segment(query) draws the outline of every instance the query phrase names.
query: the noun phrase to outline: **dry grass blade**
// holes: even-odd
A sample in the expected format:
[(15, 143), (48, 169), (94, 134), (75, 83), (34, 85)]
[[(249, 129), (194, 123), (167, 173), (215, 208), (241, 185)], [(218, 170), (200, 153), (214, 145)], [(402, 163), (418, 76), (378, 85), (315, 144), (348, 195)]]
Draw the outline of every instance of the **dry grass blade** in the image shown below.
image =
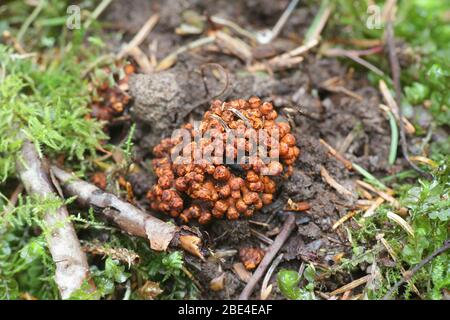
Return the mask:
[(274, 65), (281, 64), (283, 60), (287, 60), (294, 57), (301, 55), (307, 52), (311, 49), (315, 47), (320, 42), (316, 39), (312, 40), (306, 44), (300, 46), (280, 55), (273, 58), (268, 61), (269, 65)]
[[(379, 88), (382, 94), (384, 99), (391, 111), (394, 115), (396, 118), (398, 122), (399, 120), (399, 108), (396, 102), (388, 88), (386, 84), (383, 80), (379, 80)], [(408, 134), (413, 134), (415, 133), (415, 129), (413, 125), (409, 122), (409, 120), (404, 117), (402, 117), (403, 124), (405, 125), (405, 129)]]
[(320, 39), (320, 35), (326, 24), (331, 13), (332, 9), (332, 5), (327, 1), (322, 1), (320, 8), (311, 25), (307, 31), (305, 37), (305, 43), (310, 43), (311, 41), (318, 40)]
[(387, 213), (387, 217), (391, 220), (395, 222), (400, 226), (409, 234), (413, 237), (414, 237), (414, 231), (412, 228), (403, 218), (396, 214), (390, 211), (388, 212)]
[(215, 36), (208, 36), (196, 40), (185, 45), (179, 48), (167, 56), (161, 61), (157, 64), (156, 71), (161, 71), (170, 68), (176, 61), (178, 55), (189, 50), (190, 50), (209, 44), (213, 43), (215, 40)]
[(142, 50), (137, 46), (136, 47), (130, 48), (127, 52), (128, 56), (129, 55), (136, 61), (140, 68), (142, 72), (147, 74), (152, 73), (154, 69), (151, 63), (148, 58)]
[(232, 54), (236, 56), (243, 61), (247, 63), (252, 59), (252, 52), (250, 46), (245, 43), (245, 42), (238, 38), (233, 37), (222, 31), (217, 31), (215, 34), (215, 42), (219, 47), (228, 51)]
[(238, 110), (234, 108), (228, 108), (227, 110), (231, 111), (234, 114), (243, 121), (248, 128), (253, 128), (253, 127), (249, 120), (243, 113)]
[(268, 283), (274, 271), (279, 264), (282, 260), (283, 258), (283, 254), (281, 254), (277, 256), (277, 257), (272, 263), (264, 278), (261, 288), (261, 292), (260, 296), (261, 300), (266, 300), (270, 294), (272, 289), (272, 285), (268, 285)]
[(121, 59), (127, 55), (132, 49), (139, 46), (156, 25), (159, 19), (159, 15), (157, 14), (153, 14), (146, 22), (136, 34), (130, 42), (123, 48), (120, 51), (117, 55), (117, 59)]
[(385, 199), (381, 198), (383, 197), (378, 197), (365, 212), (363, 216), (365, 218), (366, 218), (370, 217), (374, 215), (376, 210), (380, 205), (384, 203)]
[(323, 139), (319, 139), (320, 143), (326, 147), (331, 155), (333, 156), (339, 161), (344, 164), (345, 167), (349, 170), (351, 170), (353, 167), (352, 163), (348, 160), (346, 159), (332, 147), (326, 142)]
[(401, 206), (401, 204), (392, 196), (394, 192), (393, 191), (393, 190), (388, 188), (387, 187), (386, 192), (382, 191), (363, 181), (357, 179), (356, 183), (362, 187), (366, 188), (368, 190), (377, 194), (382, 198), (391, 204), (394, 208), (398, 210), (400, 214), (405, 215), (409, 212), (408, 211), (407, 208)]
[(233, 264), (233, 270), (240, 280), (246, 283), (248, 283), (251, 278), (252, 275), (251, 272), (249, 272), (241, 262), (239, 262)]
[(234, 31), (238, 34), (247, 38), (253, 41), (257, 41), (256, 36), (252, 33), (244, 29), (232, 21), (226, 19), (221, 17), (215, 16), (211, 16), (210, 19), (213, 23), (219, 25), (223, 26), (228, 27)]
[(333, 224), (332, 229), (333, 230), (337, 229), (339, 226), (354, 216), (359, 212), (357, 211), (351, 211), (345, 215), (338, 220), (338, 221)]
[(339, 193), (342, 195), (350, 197), (354, 196), (353, 195), (353, 193), (348, 190), (337, 182), (329, 173), (325, 168), (326, 167), (321, 166), (320, 171), (321, 175), (325, 181), (327, 183), (332, 187)]
[(263, 259), (253, 274), (251, 278), (244, 289), (239, 296), (239, 300), (248, 300), (260, 278), (262, 277), (265, 271), (275, 256), (281, 248), (296, 226), (295, 223), (295, 216), (290, 213), (284, 223), (281, 231), (278, 235), (273, 243), (268, 249)]
[(222, 118), (215, 114), (211, 114), (210, 117), (211, 118), (212, 118), (218, 121), (222, 126), (226, 132), (230, 132), (231, 129), (229, 128), (227, 124)]
[[(376, 237), (383, 245), (384, 246), (395, 263), (398, 263), (398, 258), (394, 250), (390, 245), (385, 239), (383, 234), (378, 234)], [(419, 291), (412, 281), (408, 279), (408, 282), (411, 286), (413, 291), (420, 297), (421, 297), (421, 295)], [(401, 271), (403, 276), (407, 275), (406, 274), (406, 270), (402, 267), (404, 266), (399, 265), (399, 267)]]
[(335, 290), (328, 295), (333, 296), (334, 296), (345, 292), (353, 289), (363, 284), (364, 284), (370, 279), (371, 275), (367, 275), (365, 276), (360, 278), (351, 282), (352, 283), (347, 284), (342, 287)]

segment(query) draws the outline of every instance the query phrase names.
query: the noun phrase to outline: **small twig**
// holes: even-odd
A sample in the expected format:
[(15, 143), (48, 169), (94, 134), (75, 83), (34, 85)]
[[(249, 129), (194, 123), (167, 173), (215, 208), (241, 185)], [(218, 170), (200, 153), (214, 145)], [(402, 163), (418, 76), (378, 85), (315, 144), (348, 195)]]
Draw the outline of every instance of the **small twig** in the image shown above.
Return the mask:
[(356, 211), (351, 211), (342, 217), (336, 222), (333, 224), (332, 229), (333, 230), (337, 229), (339, 226), (351, 218), (359, 212), (355, 210)]
[(291, 214), (289, 214), (283, 226), (281, 231), (273, 243), (269, 248), (260, 264), (253, 274), (251, 278), (242, 292), (239, 297), (239, 300), (247, 300), (252, 293), (256, 285), (266, 270), (269, 266), (272, 260), (281, 248), (291, 233), (294, 229), (295, 225), (295, 216)]
[(329, 294), (330, 296), (334, 296), (345, 292), (349, 290), (353, 289), (367, 282), (371, 276), (372, 275), (367, 275), (363, 277), (362, 277), (347, 284), (342, 287), (337, 289), (330, 293)]
[(350, 197), (354, 196), (353, 195), (353, 193), (348, 190), (337, 182), (329, 173), (325, 168), (326, 167), (321, 166), (320, 169), (321, 176), (322, 176), (326, 183), (330, 185), (333, 188), (339, 193), (342, 195)]
[(278, 256), (273, 262), (270, 267), (265, 276), (261, 287), (261, 292), (260, 296), (261, 300), (266, 300), (270, 294), (272, 289), (272, 285), (268, 285), (269, 282), (272, 275), (276, 268), (282, 260), (283, 258), (283, 253), (282, 253), (278, 255)]
[(9, 200), (7, 206), (6, 204), (4, 211), (0, 214), (5, 215), (6, 215), (13, 210), (16, 204), (19, 197), (23, 191), (24, 189), (24, 187), (22, 183), (19, 183), (19, 184), (15, 189), (12, 194)]
[(331, 6), (328, 0), (323, 0), (321, 3), (319, 10), (313, 21), (311, 25), (308, 29), (305, 36), (305, 43), (309, 43), (313, 40), (319, 40), (320, 36), (321, 33), (326, 24), (331, 13), (332, 5)]
[(62, 184), (65, 191), (71, 195), (77, 196), (77, 200), (82, 204), (90, 206), (100, 209), (102, 214), (114, 222), (124, 231), (132, 235), (147, 238), (150, 242), (150, 247), (156, 251), (165, 251), (169, 245), (178, 246), (196, 256), (203, 259), (201, 251), (201, 239), (190, 231), (189, 228), (180, 228), (172, 224), (163, 221), (146, 213), (133, 205), (120, 199), (115, 195), (106, 192), (98, 188), (93, 184), (83, 181), (53, 165), (51, 169), (55, 176)]
[(343, 163), (346, 168), (346, 169), (351, 170), (353, 167), (352, 163), (348, 160), (346, 159), (332, 147), (326, 142), (322, 139), (319, 139), (320, 143), (326, 147), (331, 155), (335, 157), (336, 159), (342, 163)]
[(119, 53), (117, 54), (116, 59), (120, 59), (126, 56), (130, 51), (132, 49), (139, 46), (142, 42), (153, 29), (156, 25), (159, 19), (159, 15), (157, 14), (153, 14), (146, 22), (127, 45), (121, 49)]
[[(86, 255), (82, 250), (74, 228), (70, 220), (69, 214), (66, 206), (63, 205), (54, 210), (49, 210), (44, 214), (43, 218), (48, 229), (46, 236), (49, 250), (56, 265), (55, 272), (55, 281), (63, 299), (67, 299), (87, 281), (90, 290), (95, 290), (95, 286), (90, 279), (89, 272), (89, 267), (87, 262)], [(20, 154), (20, 160), (18, 159), (16, 164), (19, 175), (22, 182), (28, 195), (34, 195), (46, 198), (59, 198), (57, 190), (50, 177), (48, 168), (40, 159), (35, 146), (30, 140), (24, 140)]]
[(208, 36), (196, 40), (185, 45), (180, 47), (160, 61), (156, 67), (156, 71), (161, 71), (169, 68), (175, 63), (178, 56), (180, 54), (189, 50), (200, 47), (204, 45), (209, 44), (215, 41), (215, 36)]
[[(401, 264), (398, 263), (398, 258), (394, 250), (390, 245), (385, 239), (383, 234), (377, 234), (376, 239), (380, 241), (386, 249), (393, 260), (399, 267), (402, 273), (402, 275), (406, 275), (406, 271)], [(409, 278), (408, 282), (411, 286), (414, 292), (422, 299), (422, 295), (412, 281)]]
[(274, 241), (263, 234), (251, 228), (250, 227), (250, 232), (260, 240), (265, 243), (269, 245), (271, 245), (275, 242)]
[(22, 25), (18, 33), (17, 38), (18, 43), (22, 43), (22, 39), (25, 34), (30, 26), (37, 17), (46, 4), (46, 0), (40, 0), (38, 4), (31, 14), (25, 21)]
[(206, 85), (204, 70), (207, 66), (215, 67), (217, 69), (221, 71), (221, 72), (225, 77), (225, 82), (223, 87), (221, 91), (210, 97), (205, 98), (205, 102), (208, 101), (220, 98), (220, 97), (226, 93), (229, 87), (229, 75), (227, 71), (223, 66), (218, 63), (206, 63), (202, 65), (201, 64), (200, 68), (205, 85), (205, 91), (209, 91)]
[(109, 5), (112, 1), (113, 0), (102, 0), (102, 1), (94, 10), (89, 17), (87, 21), (83, 24), (84, 29), (88, 29), (93, 21), (97, 19), (100, 15)]
[(395, 291), (404, 283), (409, 280), (424, 266), (430, 262), (439, 255), (450, 249), (450, 240), (446, 240), (443, 245), (431, 254), (418, 263), (416, 266), (404, 273), (404, 274), (400, 280), (394, 284), (394, 285), (389, 291), (382, 299), (383, 300), (389, 300)]
[(387, 188), (383, 191), (377, 189), (371, 185), (363, 181), (357, 179), (356, 183), (360, 186), (365, 188), (372, 192), (376, 193), (377, 194), (382, 198), (387, 201), (396, 209), (403, 215), (406, 215), (408, 211), (407, 208), (401, 206), (401, 204), (392, 196), (394, 193), (392, 189), (388, 188)]
[(366, 60), (355, 54), (351, 51), (347, 51), (339, 48), (333, 48), (335, 49), (330, 49), (324, 52), (325, 55), (330, 56), (341, 56), (346, 57), (361, 65), (375, 73), (380, 76), (385, 76), (384, 72)]
[(400, 132), (400, 138), (402, 149), (403, 155), (405, 159), (412, 168), (422, 175), (427, 178), (432, 178), (432, 176), (421, 169), (416, 165), (409, 159), (408, 150), (404, 127), (403, 121), (400, 119), (403, 119), (403, 113), (401, 103), (401, 95), (400, 72), (400, 68), (398, 58), (396, 54), (394, 33), (393, 26), (392, 17), (388, 18), (386, 33), (387, 41), (389, 52), (389, 58), (390, 62), (393, 81), (396, 94), (395, 95), (395, 99), (398, 107)]
[(267, 30), (261, 31), (256, 34), (256, 38), (259, 43), (262, 44), (267, 44), (269, 43), (278, 36), (283, 27), (289, 18), (289, 17), (297, 5), (299, 1), (300, 0), (291, 0), (291, 1), (275, 25), (271, 30)]

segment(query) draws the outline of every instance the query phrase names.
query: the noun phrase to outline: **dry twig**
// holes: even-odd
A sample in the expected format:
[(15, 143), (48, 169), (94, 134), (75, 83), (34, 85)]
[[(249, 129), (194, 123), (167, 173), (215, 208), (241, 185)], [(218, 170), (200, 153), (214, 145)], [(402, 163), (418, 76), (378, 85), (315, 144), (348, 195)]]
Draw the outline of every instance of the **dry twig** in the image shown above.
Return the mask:
[(336, 159), (342, 163), (343, 163), (346, 168), (346, 169), (351, 170), (353, 167), (352, 163), (348, 160), (346, 159), (332, 147), (326, 142), (322, 139), (319, 139), (320, 143), (326, 147), (331, 155), (335, 157)]
[(350, 197), (354, 196), (353, 195), (353, 193), (348, 190), (336, 181), (329, 173), (325, 168), (326, 167), (321, 166), (320, 169), (321, 176), (322, 176), (326, 183), (330, 185), (333, 188), (339, 193), (342, 195)]
[[(90, 281), (89, 274), (89, 268), (85, 254), (82, 250), (74, 228), (70, 221), (69, 214), (65, 205), (64, 205), (53, 211), (46, 212), (43, 218), (49, 231), (46, 235), (48, 246), (53, 259), (56, 265), (55, 276), (55, 281), (63, 299), (67, 299), (87, 281), (93, 291), (96, 286)], [(17, 168), (21, 180), (26, 190), (29, 195), (36, 195), (45, 198), (51, 197), (55, 198), (59, 197), (55, 186), (52, 182), (48, 170), (40, 159), (35, 146), (31, 141), (25, 140), (22, 147), (21, 154), (21, 160), (17, 160)]]
[(157, 14), (153, 14), (146, 22), (127, 45), (120, 50), (116, 57), (117, 59), (121, 59), (131, 52), (129, 51), (139, 46), (143, 41), (156, 25), (159, 19), (159, 15)]
[(85, 205), (92, 206), (100, 209), (102, 214), (113, 221), (124, 231), (132, 235), (147, 238), (150, 242), (150, 246), (153, 250), (160, 251), (165, 251), (169, 245), (178, 246), (198, 257), (204, 259), (200, 250), (201, 244), (201, 239), (195, 235), (187, 228), (180, 228), (172, 224), (163, 221), (148, 214), (134, 206), (120, 199), (114, 195), (106, 192), (87, 182), (83, 181), (55, 166), (52, 166), (52, 171), (58, 180), (60, 180), (66, 192), (72, 195), (76, 195), (78, 201)]
[(252, 293), (256, 285), (266, 270), (269, 266), (272, 260), (281, 248), (291, 233), (294, 229), (295, 225), (295, 215), (289, 214), (285, 222), (281, 231), (267, 251), (263, 259), (258, 267), (253, 274), (251, 278), (244, 289), (239, 296), (239, 300), (247, 300)]
[(367, 282), (371, 276), (372, 275), (367, 275), (363, 277), (362, 277), (347, 284), (342, 287), (335, 290), (328, 295), (333, 296), (334, 296), (345, 292), (349, 290), (353, 289)]
[(382, 299), (383, 300), (389, 300), (395, 291), (404, 283), (409, 280), (424, 266), (430, 262), (439, 255), (450, 249), (450, 240), (446, 240), (443, 245), (431, 254), (425, 258), (414, 267), (410, 270), (404, 273), (402, 278), (396, 283)]

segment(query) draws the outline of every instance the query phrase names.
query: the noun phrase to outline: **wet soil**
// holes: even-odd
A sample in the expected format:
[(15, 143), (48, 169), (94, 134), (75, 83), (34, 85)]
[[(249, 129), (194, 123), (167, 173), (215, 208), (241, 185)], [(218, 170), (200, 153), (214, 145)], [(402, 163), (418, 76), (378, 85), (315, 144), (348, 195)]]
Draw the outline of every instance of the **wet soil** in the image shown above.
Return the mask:
[[(190, 53), (179, 55), (175, 66), (168, 70), (147, 75), (139, 74), (132, 78), (130, 89), (134, 102), (129, 111), (137, 127), (135, 139), (139, 163), (145, 163), (146, 176), (131, 177), (138, 195), (143, 197), (153, 180), (150, 167), (151, 149), (162, 137), (170, 136), (172, 130), (186, 121), (199, 118), (208, 107), (207, 98), (212, 93), (220, 91), (224, 84), (224, 80), (214, 76), (211, 70), (205, 72), (207, 90), (200, 72), (203, 64), (210, 62), (218, 63), (229, 72), (229, 89), (221, 99), (246, 98), (255, 95), (273, 102), (278, 112), (290, 120), (301, 153), (291, 177), (280, 182), (277, 197), (273, 204), (264, 208), (249, 221), (216, 221), (205, 227), (200, 227), (211, 250), (218, 252), (229, 250), (234, 253), (220, 259), (210, 259), (204, 263), (186, 256), (187, 264), (197, 280), (205, 286), (200, 298), (217, 299), (236, 299), (245, 285), (233, 272), (233, 264), (239, 262), (238, 249), (253, 245), (267, 250), (268, 244), (255, 237), (253, 230), (274, 239), (288, 213), (285, 209), (288, 200), (309, 202), (311, 208), (304, 212), (295, 212), (297, 227), (281, 250), (284, 255), (279, 267), (298, 270), (302, 262), (311, 262), (323, 269), (333, 265), (338, 254), (350, 257), (350, 245), (344, 228), (332, 229), (332, 225), (354, 207), (356, 198), (343, 196), (324, 181), (320, 172), (322, 166), (343, 186), (355, 194), (355, 180), (357, 176), (328, 153), (318, 139), (323, 139), (342, 153), (347, 159), (364, 167), (374, 174), (386, 174), (390, 139), (388, 122), (379, 107), (380, 96), (377, 90), (369, 85), (364, 74), (355, 72), (336, 59), (321, 57), (315, 49), (307, 54), (303, 63), (292, 69), (274, 73), (248, 73), (245, 63), (233, 56), (223, 54), (209, 48), (202, 48)], [(156, 39), (158, 43), (156, 58), (161, 60), (180, 46), (195, 40), (197, 36), (179, 36), (173, 30), (180, 25), (183, 12), (192, 10), (200, 14), (216, 14), (234, 21), (249, 30), (259, 30), (273, 25), (289, 1), (249, 0), (232, 2), (190, 0), (186, 1), (156, 1), (151, 4), (144, 1), (114, 1), (104, 16), (105, 20), (114, 22), (124, 33), (124, 40), (130, 39), (152, 13), (159, 12), (161, 20), (141, 46), (146, 51), (150, 43)], [(277, 39), (269, 47), (275, 51), (285, 51), (298, 45), (317, 8), (299, 6)], [(351, 280), (339, 275), (322, 284), (324, 293), (334, 289)], [(225, 289), (217, 292), (209, 290), (208, 282), (225, 272)], [(339, 79), (340, 85), (356, 95), (332, 91), (323, 83), (332, 78)], [(275, 285), (271, 298), (276, 299), (282, 298)], [(252, 298), (259, 298), (258, 286)], [(264, 227), (254, 221), (268, 223)], [(276, 270), (270, 282), (275, 281)]]

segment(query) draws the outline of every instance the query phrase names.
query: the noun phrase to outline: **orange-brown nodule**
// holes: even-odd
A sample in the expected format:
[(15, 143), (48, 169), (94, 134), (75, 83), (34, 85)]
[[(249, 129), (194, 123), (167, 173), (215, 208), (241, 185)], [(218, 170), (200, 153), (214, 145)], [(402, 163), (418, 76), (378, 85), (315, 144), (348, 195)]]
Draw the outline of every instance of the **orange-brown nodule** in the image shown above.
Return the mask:
[[(210, 222), (213, 218), (235, 220), (241, 217), (251, 217), (255, 212), (273, 201), (276, 185), (273, 176), (288, 175), (292, 172), (292, 165), (300, 153), (288, 122), (280, 118), (270, 102), (264, 102), (256, 96), (247, 100), (239, 99), (227, 102), (216, 100), (205, 113), (199, 127), (188, 123), (181, 128), (188, 131), (191, 137), (203, 135), (198, 141), (191, 141), (181, 148), (182, 156), (172, 154), (182, 140), (182, 135), (164, 139), (152, 150), (155, 157), (152, 162), (153, 168), (157, 178), (157, 184), (148, 192), (147, 196), (151, 203), (152, 208), (178, 218), (184, 223), (195, 220), (202, 224)], [(254, 150), (252, 161), (240, 164), (243, 149), (246, 156)], [(236, 132), (234, 141), (230, 142), (230, 132)], [(263, 145), (267, 153), (262, 155), (258, 150)], [(224, 153), (217, 156), (214, 152), (218, 150), (218, 145)], [(259, 130), (264, 130), (265, 135), (259, 136)], [(204, 135), (213, 129), (211, 136)], [(234, 164), (228, 164), (230, 158)], [(259, 144), (256, 148), (255, 141)]]

